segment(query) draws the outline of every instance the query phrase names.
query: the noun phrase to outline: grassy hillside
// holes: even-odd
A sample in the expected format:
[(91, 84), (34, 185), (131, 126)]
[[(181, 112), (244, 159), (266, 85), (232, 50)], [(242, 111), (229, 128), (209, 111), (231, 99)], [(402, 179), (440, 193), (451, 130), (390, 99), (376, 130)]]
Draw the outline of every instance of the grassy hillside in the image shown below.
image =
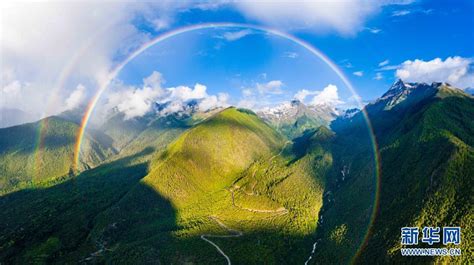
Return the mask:
[[(385, 242), (376, 246), (370, 242), (360, 260), (373, 259), (376, 254), (380, 260), (388, 259), (399, 261), (404, 260), (399, 253), (399, 236), (393, 233), (403, 224), (422, 227), (427, 226), (459, 226), (463, 228), (462, 241), (460, 247), (464, 253), (461, 257), (445, 258), (436, 259), (441, 262), (468, 262), (473, 254), (472, 250), (474, 206), (472, 194), (474, 167), (474, 99), (461, 94), (452, 93), (446, 94), (452, 90), (441, 89), (432, 101), (419, 109), (416, 114), (405, 117), (402, 123), (394, 128), (393, 134), (387, 136), (387, 143), (382, 150), (382, 174), (381, 209), (374, 228), (383, 231), (373, 236), (372, 242)], [(433, 260), (429, 258), (412, 259), (413, 262), (426, 262)], [(394, 220), (393, 216), (399, 217)]]
[[(346, 120), (338, 120), (332, 130), (325, 127), (309, 128), (291, 142), (248, 110), (231, 108), (188, 119), (171, 116), (152, 119), (142, 131), (137, 131), (121, 148), (121, 153), (99, 166), (67, 179), (53, 178), (42, 185), (0, 195), (0, 210), (3, 214), (0, 224), (0, 263), (87, 263), (130, 264), (154, 263), (167, 264), (224, 264), (227, 258), (235, 264), (302, 264), (309, 258), (314, 242), (315, 250), (309, 262), (315, 264), (347, 264), (354, 260), (356, 264), (414, 263), (469, 263), (472, 252), (473, 199), (472, 192), (474, 169), (474, 99), (461, 91), (443, 86), (433, 87), (422, 85), (426, 88), (385, 109), (386, 102), (382, 100), (368, 107), (380, 153), (380, 200), (374, 224), (368, 232), (376, 195), (375, 160), (369, 132), (360, 114)], [(463, 256), (456, 258), (407, 258), (400, 255), (400, 228), (406, 226), (461, 226), (463, 230), (461, 245)], [(51, 138), (45, 139), (45, 164), (55, 168), (70, 161), (58, 150), (69, 150), (68, 139), (73, 138), (75, 125), (58, 118), (51, 118), (47, 131)], [(2, 155), (15, 158), (2, 166), (22, 165), (22, 150), (31, 150), (30, 139), (37, 127), (30, 123), (20, 130), (0, 131), (15, 141), (0, 140)], [(91, 161), (102, 148), (95, 135), (89, 137), (83, 151), (98, 150), (85, 157)], [(369, 241), (361, 248), (365, 235)]]
[(322, 125), (327, 125), (331, 123), (318, 117), (313, 117), (304, 115), (299, 117), (294, 121), (290, 123), (279, 124), (276, 128), (279, 132), (291, 139), (302, 135), (305, 131), (313, 129)]
[[(181, 133), (193, 126), (203, 121), (216, 113), (220, 110), (216, 109), (205, 112), (197, 112), (191, 115), (178, 113), (162, 116), (155, 114), (148, 114), (143, 117), (136, 118), (128, 120), (124, 120), (123, 114), (119, 113), (113, 116), (102, 126), (102, 130), (112, 139), (112, 145), (119, 150), (118, 155), (110, 159), (116, 159), (138, 153), (148, 148), (152, 148), (156, 151), (162, 151), (171, 142), (177, 138)], [(143, 157), (143, 161), (148, 161), (152, 157), (148, 155)]]
[(145, 150), (144, 152), (115, 161), (86, 171), (65, 181), (57, 181), (56, 185), (50, 185), (49, 187), (25, 189), (7, 194), (0, 197), (0, 210), (2, 214), (0, 225), (0, 263), (5, 264), (43, 264), (59, 263), (78, 264), (84, 257), (77, 253), (88, 253), (89, 249), (95, 248), (96, 241), (84, 245), (93, 226), (95, 217), (101, 212), (117, 203), (147, 172), (147, 164), (139, 162), (140, 157), (147, 154), (153, 150)]
[[(272, 129), (260, 121), (258, 117), (240, 112), (232, 107), (220, 113), (208, 120), (184, 133), (179, 139), (172, 143), (166, 151), (157, 160), (152, 163), (152, 172), (144, 179), (146, 183), (155, 188), (162, 194), (176, 199), (176, 204), (183, 204), (194, 198), (193, 194), (217, 190), (229, 185), (236, 175), (248, 166), (253, 161), (269, 154), (281, 146), (282, 140)], [(180, 191), (179, 195), (174, 192)]]
[[(149, 169), (141, 162), (143, 157), (149, 155), (150, 149), (138, 154), (115, 161), (85, 172), (71, 180), (43, 190), (24, 190), (0, 198), (0, 208), (8, 217), (3, 224), (0, 240), (1, 260), (8, 262), (34, 261), (51, 263), (106, 262), (117, 264), (150, 262), (173, 263), (191, 262), (200, 264), (219, 263), (226, 261), (210, 243), (202, 239), (203, 234), (222, 247), (233, 263), (242, 264), (304, 262), (310, 249), (318, 213), (322, 205), (323, 176), (331, 166), (332, 158), (322, 145), (315, 142), (305, 153), (297, 157), (291, 154), (292, 144), (284, 141), (282, 137), (251, 112), (230, 108), (188, 130), (161, 152), (156, 153)], [(235, 237), (214, 237), (235, 233)], [(31, 218), (24, 218), (26, 213), (32, 213)]]
[[(317, 172), (322, 174), (330, 166), (331, 157), (320, 148), (315, 148), (311, 154), (294, 161), (292, 157), (283, 157), (285, 150), (290, 149), (290, 143), (284, 143), (283, 138), (251, 112), (231, 108), (223, 111), (184, 133), (151, 163), (149, 174), (121, 201), (102, 215), (94, 229), (92, 239), (106, 237), (108, 247), (116, 250), (98, 258), (114, 262), (138, 261), (143, 262), (154, 257), (164, 263), (194, 262), (199, 263), (216, 263), (224, 261), (214, 247), (199, 237), (204, 234), (229, 234), (219, 223), (243, 233), (240, 237), (211, 239), (224, 247), (234, 263), (250, 264), (271, 261), (278, 263), (288, 263), (287, 256), (303, 262), (310, 247), (310, 234), (315, 231), (318, 212), (322, 204), (322, 188), (324, 184), (312, 175)], [(143, 189), (151, 189), (171, 204), (171, 208), (155, 201), (152, 196), (144, 197)], [(108, 233), (106, 228), (116, 222), (118, 228)]]
[[(362, 264), (371, 263), (430, 263), (434, 262), (467, 263), (472, 255), (472, 244), (473, 210), (472, 190), (474, 170), (474, 137), (474, 99), (453, 88), (440, 87), (431, 97), (427, 97), (415, 104), (404, 104), (382, 114), (390, 119), (380, 119), (381, 113), (369, 112), (369, 115), (377, 115), (377, 119), (373, 119), (380, 150), (381, 162), (380, 204), (374, 224), (369, 234), (368, 242), (355, 261)], [(331, 203), (331, 197), (325, 200), (324, 213), (325, 222), (318, 231), (318, 237), (323, 239), (318, 246), (315, 262), (323, 264), (332, 261), (348, 262), (355, 253), (362, 240), (371, 210), (370, 200), (373, 199), (375, 184), (371, 174), (362, 174), (373, 172), (373, 167), (351, 167), (348, 180), (329, 187), (333, 199), (338, 203)], [(422, 227), (427, 226), (461, 226), (463, 230), (461, 248), (464, 254), (460, 257), (445, 257), (436, 259), (431, 257), (411, 258), (400, 256), (400, 228), (406, 226)], [(353, 142), (354, 133), (350, 135), (349, 131), (358, 132), (349, 126), (340, 139), (341, 142)], [(357, 156), (340, 154), (334, 149), (334, 156), (347, 161), (351, 161), (351, 165), (358, 161)], [(371, 151), (362, 145), (358, 152)], [(333, 176), (339, 175), (334, 171)]]
[[(42, 185), (48, 181), (52, 181), (58, 178), (68, 176), (72, 167), (76, 137), (79, 128), (77, 124), (61, 118), (52, 116), (37, 122), (1, 129), (0, 130), (0, 194), (32, 185)], [(97, 165), (113, 152), (111, 148), (94, 139), (91, 135), (86, 135), (82, 149), (80, 164), (80, 171)], [(42, 141), (38, 142), (41, 123), (43, 127)]]
[(146, 129), (148, 124), (151, 120), (151, 118), (147, 116), (129, 119), (127, 120), (124, 119), (125, 117), (123, 113), (118, 112), (109, 118), (101, 127), (101, 131), (102, 131), (113, 139), (113, 146), (115, 149), (120, 151), (142, 132)]
[[(114, 159), (131, 155), (138, 153), (146, 149), (151, 148), (156, 151), (160, 151), (166, 148), (167, 145), (177, 138), (180, 134), (193, 125), (193, 122), (187, 119), (180, 119), (171, 115), (164, 117), (159, 117), (148, 124), (146, 128), (135, 136), (128, 144), (124, 145), (118, 156), (114, 158)], [(147, 160), (152, 159), (151, 155), (142, 158)]]

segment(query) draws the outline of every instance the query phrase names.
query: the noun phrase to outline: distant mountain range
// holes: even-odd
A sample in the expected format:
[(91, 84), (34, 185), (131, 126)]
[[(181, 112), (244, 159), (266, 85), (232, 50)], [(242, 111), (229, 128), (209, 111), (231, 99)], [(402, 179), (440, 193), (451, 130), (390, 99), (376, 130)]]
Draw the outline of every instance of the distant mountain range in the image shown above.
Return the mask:
[(262, 119), (276, 128), (281, 133), (287, 136), (291, 139), (300, 135), (306, 130), (312, 128), (316, 128), (322, 125), (327, 126), (340, 114), (333, 106), (327, 105), (306, 105), (300, 101), (295, 99), (288, 103), (284, 103), (278, 106), (271, 108), (265, 108), (257, 113)]
[[(71, 112), (46, 119), (39, 150), (36, 140), (39, 122), (0, 129), (0, 209), (3, 219), (0, 223), (0, 264), (42, 263), (181, 264), (215, 264), (229, 261), (236, 264), (341, 264), (353, 262), (359, 264), (407, 263), (469, 263), (472, 253), (472, 224), (474, 209), (472, 198), (474, 167), (474, 97), (445, 83), (407, 83), (397, 80), (384, 95), (361, 110), (353, 109), (340, 112), (328, 106), (307, 106), (297, 100), (258, 112), (231, 107), (202, 112), (192, 102), (175, 114), (159, 114), (167, 105), (157, 104), (152, 112), (142, 117), (127, 120), (121, 112), (112, 112), (103, 126), (89, 131), (82, 149), (79, 173), (71, 170), (71, 161), (78, 124), (77, 115)], [(456, 257), (401, 257), (400, 228), (406, 226), (458, 226), (463, 227), (461, 245), (463, 255)], [(374, 139), (377, 144), (379, 157), (374, 152)], [(367, 123), (365, 114), (370, 118), (371, 128)]]
[(29, 122), (35, 121), (35, 117), (31, 114), (18, 109), (6, 108), (0, 108), (0, 128), (4, 128), (9, 127), (16, 125), (23, 124)]

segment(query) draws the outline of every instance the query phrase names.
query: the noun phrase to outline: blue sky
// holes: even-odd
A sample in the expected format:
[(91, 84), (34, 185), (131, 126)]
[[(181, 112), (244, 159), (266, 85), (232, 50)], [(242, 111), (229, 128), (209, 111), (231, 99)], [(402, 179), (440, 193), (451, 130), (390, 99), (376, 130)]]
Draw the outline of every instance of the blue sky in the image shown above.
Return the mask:
[[(163, 74), (167, 86), (187, 85), (191, 87), (196, 83), (205, 84), (210, 95), (224, 91), (230, 95), (230, 104), (236, 105), (243, 96), (241, 91), (252, 90), (254, 97), (258, 97), (261, 104), (275, 104), (292, 99), (297, 92), (303, 89), (320, 91), (330, 84), (336, 84), (343, 107), (356, 103), (351, 101), (352, 94), (326, 64), (298, 45), (282, 38), (268, 35), (263, 32), (253, 31), (238, 39), (230, 41), (223, 38), (226, 33), (239, 33), (243, 29), (208, 29), (177, 36), (156, 45), (137, 58), (124, 69), (119, 77), (127, 83), (140, 85), (142, 79), (154, 71), (158, 71)], [(472, 58), (474, 52), (472, 43), (474, 39), (472, 14), (473, 8), (472, 2), (454, 1), (451, 6), (441, 1), (421, 1), (405, 5), (392, 5), (385, 7), (365, 21), (363, 28), (354, 34), (341, 34), (334, 32), (315, 33), (309, 29), (300, 29), (289, 31), (295, 36), (306, 41), (324, 53), (342, 69), (364, 101), (370, 101), (382, 95), (397, 78), (396, 71), (404, 61), (417, 59), (427, 62), (439, 57), (443, 62), (449, 57)], [(178, 14), (173, 27), (178, 28), (183, 26), (211, 22), (232, 22), (254, 24), (262, 24), (258, 21), (249, 19), (233, 8), (223, 7), (212, 10), (192, 9)], [(263, 84), (277, 79), (283, 83), (281, 95), (260, 95), (255, 91), (257, 84)], [(156, 31), (147, 20), (137, 19), (137, 26), (155, 36), (168, 30)]]
[[(212, 22), (235, 22), (267, 27), (288, 33), (311, 44), (335, 62), (348, 78), (364, 102), (374, 100), (386, 91), (396, 78), (420, 82), (446, 81), (462, 89), (474, 86), (474, 18), (474, 3), (470, 1), (414, 1), (410, 0), (376, 1), (353, 1), (300, 3), (171, 1), (156, 3), (34, 3), (3, 3), (9, 10), (2, 18), (1, 70), (2, 74), (0, 107), (17, 107), (29, 112), (55, 113), (86, 103), (96, 92), (107, 73), (137, 48), (157, 36), (186, 26)], [(150, 107), (149, 101), (165, 100), (172, 96), (181, 100), (190, 98), (185, 93), (192, 93), (209, 102), (219, 102), (222, 98), (228, 104), (258, 108), (290, 100), (297, 95), (307, 94), (305, 101), (309, 104), (323, 102), (345, 107), (355, 104), (354, 97), (334, 72), (322, 61), (295, 43), (261, 31), (230, 28), (219, 28), (189, 32), (158, 43), (130, 62), (117, 76), (120, 86), (110, 88), (102, 100), (109, 106), (120, 103), (124, 110), (141, 113)], [(152, 75), (156, 82), (145, 84), (143, 80)], [(194, 90), (197, 83), (206, 86), (206, 90)]]
[[(303, 89), (312, 90), (321, 90), (330, 83), (342, 88), (339, 92), (347, 98), (351, 96), (350, 91), (346, 90), (341, 80), (327, 64), (296, 43), (262, 31), (237, 28), (218, 28), (194, 31), (177, 36), (155, 45), (133, 60), (123, 69), (118, 78), (127, 84), (140, 85), (144, 79), (154, 71), (160, 72), (165, 80), (164, 86), (169, 87), (184, 85), (191, 87), (195, 84), (199, 83), (207, 86), (207, 93), (214, 94), (224, 92), (230, 95), (229, 104), (236, 105), (245, 97), (245, 93), (251, 92), (252, 96), (247, 98), (258, 98), (258, 106), (273, 105), (285, 101), (291, 100), (298, 91)], [(273, 81), (281, 83), (276, 90), (271, 93), (262, 93), (259, 88)], [(239, 36), (243, 36), (235, 39), (224, 36)]]

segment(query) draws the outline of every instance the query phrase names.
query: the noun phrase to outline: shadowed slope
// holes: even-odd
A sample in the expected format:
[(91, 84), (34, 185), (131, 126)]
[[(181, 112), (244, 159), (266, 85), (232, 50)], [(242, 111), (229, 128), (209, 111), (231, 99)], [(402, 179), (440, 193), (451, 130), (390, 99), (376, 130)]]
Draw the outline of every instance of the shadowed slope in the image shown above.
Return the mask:
[[(473, 208), (472, 193), (474, 166), (474, 99), (461, 91), (443, 84), (411, 84), (408, 88), (403, 88), (403, 84), (400, 80), (393, 87), (397, 85), (403, 89), (399, 91), (390, 90), (386, 94), (395, 93), (396, 97), (385, 97), (366, 107), (378, 141), (381, 160), (380, 191), (380, 201), (378, 211), (372, 228), (367, 235), (368, 244), (363, 246), (356, 261), (361, 264), (374, 263), (400, 263), (413, 264), (439, 262), (458, 263), (467, 262), (472, 255), (472, 232)], [(364, 231), (372, 210), (370, 202), (375, 194), (374, 183), (374, 167), (365, 159), (370, 153), (370, 143), (362, 144), (361, 114), (351, 119), (338, 122), (336, 128), (340, 145), (333, 148), (333, 154), (337, 158), (335, 171), (328, 176), (337, 181), (327, 187), (330, 195), (325, 198), (323, 210), (325, 220), (318, 231), (318, 237), (323, 239), (317, 244), (314, 263), (323, 264), (336, 261), (340, 263), (348, 262), (357, 250), (364, 234), (357, 231)], [(429, 226), (439, 227), (450, 226), (463, 226), (461, 246), (462, 257), (401, 257), (400, 228), (408, 226), (420, 227)], [(418, 247), (445, 247), (440, 244), (431, 246), (421, 243)], [(353, 152), (347, 152), (348, 146), (352, 146)]]
[[(0, 263), (5, 264), (21, 264), (30, 263), (43, 264), (47, 263), (76, 264), (82, 259), (98, 251), (104, 247), (106, 238), (97, 239), (90, 234), (95, 222), (95, 217), (101, 212), (117, 203), (147, 172), (147, 165), (136, 161), (139, 157), (147, 154), (153, 150), (145, 150), (144, 152), (109, 163), (84, 172), (68, 180), (48, 188), (36, 189), (26, 189), (6, 195), (0, 197), (1, 220), (0, 225)], [(156, 200), (161, 200), (153, 191), (147, 191), (153, 194)], [(172, 212), (169, 217), (173, 217)]]

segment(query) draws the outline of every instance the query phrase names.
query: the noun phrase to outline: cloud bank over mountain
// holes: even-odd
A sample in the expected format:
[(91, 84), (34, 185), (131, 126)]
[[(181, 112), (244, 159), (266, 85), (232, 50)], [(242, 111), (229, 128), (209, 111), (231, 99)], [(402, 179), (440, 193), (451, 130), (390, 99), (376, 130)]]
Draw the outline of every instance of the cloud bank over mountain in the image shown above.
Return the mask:
[(457, 56), (453, 57), (449, 57), (444, 60), (438, 58), (428, 61), (418, 59), (405, 61), (400, 65), (396, 71), (396, 76), (404, 81), (413, 82), (425, 82), (427, 83), (443, 81), (460, 88), (474, 87), (474, 69), (473, 65), (474, 61), (472, 58), (465, 58)]
[(151, 75), (143, 79), (143, 85), (140, 87), (130, 86), (126, 86), (118, 81), (110, 87), (111, 91), (106, 96), (104, 108), (101, 110), (107, 112), (115, 108), (120, 112), (124, 113), (125, 119), (129, 119), (142, 116), (153, 110), (154, 103), (163, 104), (164, 107), (158, 112), (163, 115), (184, 110), (189, 102), (195, 101), (199, 110), (204, 111), (215, 108), (228, 106), (228, 102), (229, 96), (225, 93), (219, 93), (216, 95), (209, 95), (207, 92), (207, 86), (197, 83), (192, 87), (182, 85), (174, 87), (163, 87), (164, 79), (161, 73), (154, 71)]
[(65, 109), (64, 101), (73, 94), (77, 86), (81, 84), (88, 89), (95, 89), (99, 80), (103, 79), (114, 64), (116, 59), (124, 56), (149, 39), (150, 35), (136, 26), (133, 21), (139, 16), (151, 22), (170, 16), (184, 4), (156, 3), (141, 3), (133, 4), (122, 2), (54, 2), (48, 3), (2, 2), (1, 32), (0, 39), (2, 46), (0, 52), (1, 61), (0, 66), (2, 78), (0, 82), (0, 91), (2, 95), (0, 107), (16, 107), (32, 112), (40, 112), (49, 115)]
[(309, 96), (313, 96), (308, 103), (315, 106), (319, 105), (336, 106), (344, 103), (339, 97), (337, 85), (329, 84), (321, 90), (308, 90), (304, 89), (299, 91), (295, 94), (294, 98), (302, 102), (305, 102), (305, 99)]

